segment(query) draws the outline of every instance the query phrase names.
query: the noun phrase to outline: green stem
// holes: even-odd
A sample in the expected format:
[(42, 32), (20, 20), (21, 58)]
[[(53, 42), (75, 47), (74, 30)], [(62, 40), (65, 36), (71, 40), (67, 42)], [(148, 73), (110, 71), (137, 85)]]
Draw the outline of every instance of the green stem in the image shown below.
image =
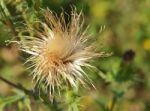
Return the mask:
[(21, 85), (19, 84), (17, 85), (11, 82), (0, 76), (0, 80), (15, 88), (21, 90), (27, 94), (30, 95), (32, 94), (32, 91), (26, 89)]
[(6, 19), (4, 23), (8, 26), (9, 26), (11, 30), (15, 37), (16, 35), (17, 37), (17, 33), (13, 23), (11, 19), (9, 19), (11, 18), (7, 16), (2, 6), (0, 4), (0, 10), (2, 14), (2, 16)]
[(110, 107), (109, 106), (109, 111), (114, 111), (114, 107), (115, 107), (117, 101), (117, 97), (115, 95), (112, 99), (112, 103)]
[[(38, 92), (34, 92), (31, 90), (29, 90), (23, 87), (22, 85), (18, 84), (18, 85), (11, 82), (4, 78), (0, 76), (0, 80), (15, 88), (22, 91), (26, 94), (32, 97), (36, 100), (38, 100), (36, 99), (40, 100), (38, 93), (39, 94)], [(52, 104), (47, 96), (48, 95), (42, 95), (43, 102), (42, 100), (42, 102), (46, 105), (53, 111), (63, 111), (63, 110), (59, 108), (57, 103), (55, 99), (54, 100), (53, 104)]]

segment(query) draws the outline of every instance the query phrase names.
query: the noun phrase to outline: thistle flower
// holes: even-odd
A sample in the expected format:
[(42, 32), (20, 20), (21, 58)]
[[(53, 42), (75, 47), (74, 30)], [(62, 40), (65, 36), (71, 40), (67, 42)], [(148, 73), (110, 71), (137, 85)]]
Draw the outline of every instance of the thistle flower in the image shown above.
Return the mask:
[(27, 60), (26, 62), (29, 62), (33, 64), (29, 67), (33, 69), (32, 74), (36, 84), (42, 84), (47, 88), (49, 89), (49, 93), (52, 97), (54, 95), (55, 89), (57, 89), (61, 88), (63, 83), (64, 84), (69, 85), (73, 87), (77, 87), (77, 83), (85, 84), (88, 80), (88, 76), (86, 74), (83, 69), (83, 67), (93, 67), (89, 64), (89, 60), (96, 57), (103, 55), (103, 51), (102, 53), (98, 53), (94, 52), (94, 49), (92, 45), (88, 43), (89, 35), (87, 34), (87, 30), (82, 31), (83, 27), (84, 21), (82, 18), (82, 13), (77, 14), (76, 11), (72, 11), (71, 16), (71, 22), (67, 24), (66, 23), (64, 19), (64, 14), (62, 13), (60, 17), (55, 16), (51, 11), (47, 10), (44, 14), (45, 20), (44, 22), (39, 22), (40, 25), (35, 28), (29, 29), (32, 34), (32, 35), (27, 36), (23, 36), (24, 40), (18, 42), (21, 44), (21, 50), (31, 55)]

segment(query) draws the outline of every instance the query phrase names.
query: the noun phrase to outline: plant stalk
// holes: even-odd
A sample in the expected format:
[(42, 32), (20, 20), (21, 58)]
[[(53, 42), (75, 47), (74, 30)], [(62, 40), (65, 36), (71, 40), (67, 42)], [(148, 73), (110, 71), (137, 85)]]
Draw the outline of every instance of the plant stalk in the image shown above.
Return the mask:
[[(15, 88), (22, 91), (26, 94), (30, 96), (31, 98), (32, 96), (35, 100), (39, 99), (37, 100), (41, 100), (39, 97), (38, 92), (33, 92), (33, 90), (29, 90), (25, 88), (21, 85), (19, 84), (15, 84), (4, 78), (0, 76), (0, 80)], [(57, 103), (55, 99), (53, 103), (54, 104), (52, 104), (47, 96), (48, 95), (43, 95), (42, 99), (44, 100), (42, 102), (46, 105), (53, 111), (63, 111), (63, 110), (59, 108)]]

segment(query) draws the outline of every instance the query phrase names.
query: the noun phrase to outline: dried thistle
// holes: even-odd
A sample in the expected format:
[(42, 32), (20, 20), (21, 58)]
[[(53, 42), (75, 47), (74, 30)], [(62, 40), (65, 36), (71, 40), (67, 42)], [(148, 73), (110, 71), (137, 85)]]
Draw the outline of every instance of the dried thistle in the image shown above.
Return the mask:
[(43, 83), (46, 89), (50, 89), (49, 90), (50, 97), (54, 95), (55, 89), (57, 89), (61, 88), (63, 83), (64, 84), (69, 85), (73, 87), (77, 87), (77, 82), (82, 83), (80, 84), (85, 84), (88, 79), (88, 77), (84, 71), (83, 72), (83, 67), (93, 67), (88, 63), (90, 59), (97, 57), (99, 57), (104, 54), (102, 53), (98, 53), (94, 52), (92, 44), (87, 43), (89, 36), (87, 33), (87, 30), (82, 30), (84, 22), (82, 15), (82, 13), (77, 14), (75, 10), (71, 12), (71, 22), (67, 24), (66, 23), (64, 19), (64, 14), (62, 13), (60, 17), (55, 16), (51, 11), (47, 10), (46, 10), (44, 14), (43, 14), (45, 18), (45, 22), (39, 22), (37, 23), (41, 24), (34, 29), (33, 27), (28, 29), (34, 35), (24, 36), (24, 40), (18, 42), (21, 44), (21, 50), (31, 55), (27, 60), (27, 64), (29, 62), (33, 64), (29, 68), (34, 68), (32, 72), (33, 76), (33, 78), (36, 82), (34, 83), (39, 84)]

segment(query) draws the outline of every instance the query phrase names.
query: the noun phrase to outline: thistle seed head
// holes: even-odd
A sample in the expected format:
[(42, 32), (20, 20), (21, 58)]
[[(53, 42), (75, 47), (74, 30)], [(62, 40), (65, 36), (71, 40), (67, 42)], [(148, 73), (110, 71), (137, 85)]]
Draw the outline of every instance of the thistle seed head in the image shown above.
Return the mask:
[(61, 88), (63, 84), (69, 85), (73, 87), (77, 87), (77, 83), (85, 84), (88, 79), (88, 77), (85, 72), (84, 73), (83, 67), (93, 67), (89, 64), (89, 60), (90, 60), (96, 57), (100, 57), (104, 53), (98, 53), (94, 52), (94, 49), (92, 45), (88, 43), (89, 36), (87, 33), (87, 29), (83, 30), (83, 26), (84, 22), (83, 18), (82, 13), (77, 14), (75, 10), (72, 11), (71, 16), (71, 20), (72, 21), (67, 24), (64, 19), (64, 15), (63, 12), (59, 18), (49, 10), (46, 10), (44, 14), (42, 15), (46, 18), (45, 19), (44, 23), (43, 21), (37, 22), (38, 26), (35, 28), (29, 28), (30, 32), (33, 33), (28, 36), (23, 35), (23, 40), (18, 42), (21, 44), (21, 50), (31, 55), (27, 60), (26, 62), (29, 62), (33, 64), (29, 67), (33, 69), (32, 74), (36, 84), (42, 84), (47, 88), (49, 89), (49, 93), (52, 97), (54, 95), (55, 89), (57, 89)]

